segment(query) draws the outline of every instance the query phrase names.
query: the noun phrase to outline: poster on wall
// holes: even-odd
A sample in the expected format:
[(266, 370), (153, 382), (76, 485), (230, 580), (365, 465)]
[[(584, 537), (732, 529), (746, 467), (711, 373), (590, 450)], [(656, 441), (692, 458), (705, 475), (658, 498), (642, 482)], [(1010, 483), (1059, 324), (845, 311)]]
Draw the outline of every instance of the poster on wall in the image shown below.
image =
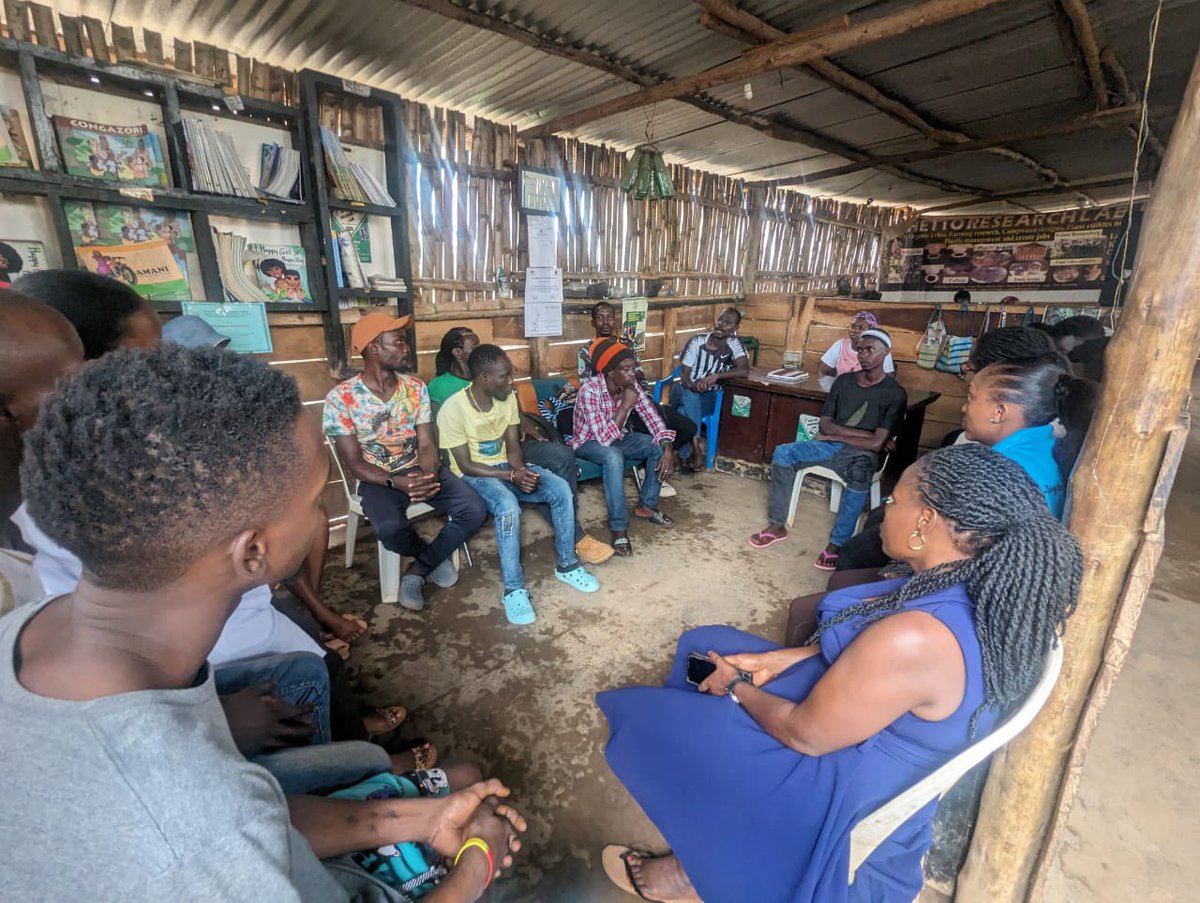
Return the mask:
[(273, 347), (264, 303), (235, 302), (226, 304), (207, 302), (185, 302), (182, 306), (182, 314), (199, 316), (219, 333), (232, 339), (226, 349), (236, 353), (272, 353)]
[(1117, 206), (1042, 213), (967, 216), (923, 217), (911, 231), (892, 240), (885, 251), (883, 291), (917, 295), (921, 293), (951, 293), (967, 288), (970, 292), (996, 290), (1020, 296), (1033, 291), (1070, 291), (1097, 294), (1106, 277), (1123, 227), (1127, 208)]
[(645, 336), (648, 313), (648, 301), (643, 298), (631, 298), (622, 300), (621, 340), (630, 347), (640, 356), (644, 354), (646, 342)]

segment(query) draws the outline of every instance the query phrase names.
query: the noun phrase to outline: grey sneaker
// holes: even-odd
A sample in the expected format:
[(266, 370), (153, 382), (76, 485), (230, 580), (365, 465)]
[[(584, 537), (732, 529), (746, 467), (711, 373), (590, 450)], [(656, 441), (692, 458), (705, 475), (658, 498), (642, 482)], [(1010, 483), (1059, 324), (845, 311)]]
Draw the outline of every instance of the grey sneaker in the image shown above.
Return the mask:
[(423, 594), (424, 578), (418, 575), (406, 575), (401, 578), (400, 587), (400, 605), (409, 610), (418, 611), (423, 610), (426, 604)]
[(457, 582), (459, 578), (459, 573), (453, 562), (453, 557), (448, 557), (430, 572), (427, 579), (434, 583), (437, 587), (446, 588), (454, 586)]

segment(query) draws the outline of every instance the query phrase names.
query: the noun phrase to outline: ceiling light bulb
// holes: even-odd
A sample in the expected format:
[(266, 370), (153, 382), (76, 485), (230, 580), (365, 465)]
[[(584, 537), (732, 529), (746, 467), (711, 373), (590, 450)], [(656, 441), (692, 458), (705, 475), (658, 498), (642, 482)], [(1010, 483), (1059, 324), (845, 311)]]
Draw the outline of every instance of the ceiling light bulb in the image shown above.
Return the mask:
[(752, 100), (754, 95), (753, 94), (753, 88), (751, 83), (748, 82), (743, 85), (743, 93), (746, 100)]
[(100, 78), (94, 74), (89, 77), (89, 81), (95, 84), (100, 84)]

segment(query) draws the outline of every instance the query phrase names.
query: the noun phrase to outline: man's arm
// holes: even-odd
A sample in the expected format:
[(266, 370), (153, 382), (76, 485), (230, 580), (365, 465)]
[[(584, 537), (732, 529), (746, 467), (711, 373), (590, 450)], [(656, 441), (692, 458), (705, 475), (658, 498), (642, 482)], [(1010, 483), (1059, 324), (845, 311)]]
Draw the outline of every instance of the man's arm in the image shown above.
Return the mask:
[(882, 451), (892, 432), (886, 427), (880, 427), (872, 432), (840, 426), (829, 419), (829, 426), (838, 432), (826, 432), (826, 418), (822, 416), (820, 429), (821, 433), (851, 446), (878, 454)]
[(654, 442), (658, 444), (675, 441), (676, 435), (674, 431), (667, 428), (657, 407), (653, 402), (651, 398), (639, 389), (638, 394), (638, 399), (634, 406), (638, 412), (644, 424), (649, 430)]
[(691, 377), (692, 367), (687, 364), (681, 364), (681, 372), (680, 381), (682, 385), (695, 391), (693, 381)]
[(362, 482), (378, 485), (385, 485), (387, 479), (391, 478), (391, 474), (384, 469), (367, 461), (364, 456), (361, 444), (356, 435), (334, 435), (335, 448), (343, 464), (355, 478)]
[(426, 475), (437, 475), (441, 468), (441, 462), (432, 422), (417, 423), (416, 429), (417, 443), (417, 462), (422, 473)]
[(738, 356), (734, 358), (732, 369), (716, 374), (712, 378), (714, 383), (720, 381), (736, 378), (744, 378), (748, 376), (750, 371), (749, 358), (741, 346), (739, 341), (739, 348), (742, 353)]
[(574, 413), (575, 433), (589, 436), (602, 445), (607, 446), (619, 440), (622, 435), (622, 431), (613, 418), (603, 406), (599, 393), (607, 390), (589, 381), (582, 385), (577, 395)]
[(287, 799), (290, 821), (309, 843), (318, 857), (322, 859), (391, 844), (411, 841), (428, 843), (433, 836), (443, 798), (367, 800), (347, 800), (313, 796), (289, 795)]

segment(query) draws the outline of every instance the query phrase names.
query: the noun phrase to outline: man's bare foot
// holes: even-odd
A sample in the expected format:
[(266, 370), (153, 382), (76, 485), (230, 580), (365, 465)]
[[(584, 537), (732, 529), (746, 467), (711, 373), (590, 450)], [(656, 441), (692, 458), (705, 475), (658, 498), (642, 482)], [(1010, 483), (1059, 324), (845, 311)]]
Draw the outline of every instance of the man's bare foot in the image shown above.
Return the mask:
[(438, 759), (438, 751), (432, 743), (425, 742), (402, 752), (390, 754), (392, 772), (398, 774), (408, 771), (419, 770), (427, 770), (436, 766)]
[(634, 883), (648, 899), (656, 900), (689, 901), (701, 902), (675, 854), (645, 860), (636, 854), (631, 854), (627, 861)]
[(331, 612), (329, 617), (325, 619), (323, 627), (337, 638), (347, 643), (352, 643), (364, 636), (367, 631), (367, 622), (361, 618), (344, 616), (335, 612)]

